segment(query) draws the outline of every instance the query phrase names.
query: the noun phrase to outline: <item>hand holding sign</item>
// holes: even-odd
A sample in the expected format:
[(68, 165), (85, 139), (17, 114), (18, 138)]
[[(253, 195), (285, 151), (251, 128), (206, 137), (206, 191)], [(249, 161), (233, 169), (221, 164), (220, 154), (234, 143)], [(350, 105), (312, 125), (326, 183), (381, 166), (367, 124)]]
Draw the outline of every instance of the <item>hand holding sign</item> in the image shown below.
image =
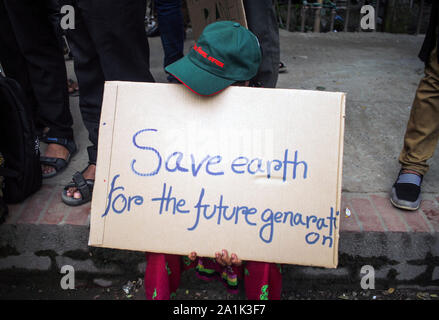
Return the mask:
[[(228, 251), (224, 249), (220, 251), (222, 252), (216, 252), (215, 255), (215, 259), (218, 264), (222, 266), (241, 266), (242, 262), (235, 253), (232, 253), (229, 257)], [(197, 253), (195, 252), (191, 252), (188, 256), (189, 259), (194, 262), (197, 258)]]

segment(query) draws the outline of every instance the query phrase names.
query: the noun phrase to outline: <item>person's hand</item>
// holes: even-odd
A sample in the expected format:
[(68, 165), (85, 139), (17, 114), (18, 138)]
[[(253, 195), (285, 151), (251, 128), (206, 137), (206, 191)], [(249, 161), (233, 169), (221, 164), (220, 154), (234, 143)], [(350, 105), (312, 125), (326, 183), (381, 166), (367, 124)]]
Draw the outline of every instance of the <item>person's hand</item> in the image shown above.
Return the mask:
[(197, 256), (197, 253), (195, 252), (191, 252), (188, 256), (188, 257), (192, 262), (196, 260)]
[(220, 252), (216, 252), (215, 254), (215, 258), (217, 262), (218, 263), (222, 266), (239, 266), (243, 263), (242, 262), (235, 253), (233, 253), (229, 256), (228, 251), (224, 249)]

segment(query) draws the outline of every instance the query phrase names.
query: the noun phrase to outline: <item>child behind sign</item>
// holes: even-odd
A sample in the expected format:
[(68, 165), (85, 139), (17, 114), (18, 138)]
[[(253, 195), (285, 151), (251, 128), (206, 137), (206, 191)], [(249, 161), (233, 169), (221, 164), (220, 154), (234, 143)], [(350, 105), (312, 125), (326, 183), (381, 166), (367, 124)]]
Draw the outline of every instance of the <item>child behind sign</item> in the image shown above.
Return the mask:
[[(231, 85), (244, 84), (248, 86), (249, 80), (256, 76), (261, 60), (261, 52), (257, 38), (249, 31), (237, 23), (229, 21), (223, 21), (209, 24), (204, 30), (198, 41), (187, 56), (166, 67), (166, 71), (170, 73), (194, 93), (204, 96), (210, 96), (218, 93)], [(219, 280), (224, 284), (229, 292), (238, 293), (238, 282), (243, 280), (247, 299), (254, 300), (280, 299), (282, 278), (279, 264), (250, 261), (241, 262), (234, 252), (230, 256), (226, 249), (215, 253), (215, 258), (209, 258), (197, 257), (196, 252), (191, 252), (187, 258), (177, 255), (154, 253), (146, 253), (145, 288), (146, 298), (154, 300), (166, 300), (171, 298), (179, 287), (181, 272), (194, 267), (199, 278), (207, 280)]]

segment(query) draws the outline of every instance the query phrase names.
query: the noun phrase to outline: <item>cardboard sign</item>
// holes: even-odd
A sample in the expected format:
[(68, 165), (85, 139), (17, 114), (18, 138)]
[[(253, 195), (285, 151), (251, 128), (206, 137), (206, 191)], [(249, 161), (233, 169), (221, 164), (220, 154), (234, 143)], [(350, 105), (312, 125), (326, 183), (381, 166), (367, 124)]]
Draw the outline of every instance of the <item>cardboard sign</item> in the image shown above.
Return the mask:
[(106, 82), (100, 126), (96, 181), (93, 194), (89, 245), (111, 248), (187, 255), (194, 250), (201, 256), (213, 257), (216, 251), (226, 249), (237, 254), (243, 260), (248, 260), (329, 267), (337, 266), (338, 229), (341, 189), (345, 95), (341, 93), (284, 89), (272, 89), (241, 87), (230, 87), (219, 94), (211, 97), (198, 96), (183, 86), (174, 84), (117, 82)]
[(246, 16), (242, 0), (187, 0), (188, 11), (191, 22), (194, 39), (197, 40), (199, 36), (207, 25), (214, 22), (224, 20), (235, 21), (247, 28)]

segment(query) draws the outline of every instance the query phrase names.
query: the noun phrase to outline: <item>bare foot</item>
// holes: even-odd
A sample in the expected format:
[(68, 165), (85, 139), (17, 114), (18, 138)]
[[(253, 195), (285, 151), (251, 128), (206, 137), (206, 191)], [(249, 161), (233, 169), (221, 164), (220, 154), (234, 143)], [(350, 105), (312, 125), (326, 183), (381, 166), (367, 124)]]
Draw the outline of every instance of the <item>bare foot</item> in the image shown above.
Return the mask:
[[(66, 160), (69, 156), (69, 152), (67, 148), (61, 145), (52, 143), (53, 144), (48, 144), (47, 148), (45, 151), (44, 156), (48, 157), (59, 158)], [(51, 173), (55, 171), (55, 168), (51, 166), (45, 165), (41, 165), (43, 174), (47, 174)]]
[[(92, 180), (96, 179), (95, 178), (96, 169), (96, 165), (92, 164), (90, 164), (87, 168), (82, 174), (85, 180), (91, 179)], [(72, 197), (75, 199), (81, 199), (82, 197), (81, 193), (78, 191), (76, 187), (72, 187), (67, 190), (66, 194), (68, 197)]]

